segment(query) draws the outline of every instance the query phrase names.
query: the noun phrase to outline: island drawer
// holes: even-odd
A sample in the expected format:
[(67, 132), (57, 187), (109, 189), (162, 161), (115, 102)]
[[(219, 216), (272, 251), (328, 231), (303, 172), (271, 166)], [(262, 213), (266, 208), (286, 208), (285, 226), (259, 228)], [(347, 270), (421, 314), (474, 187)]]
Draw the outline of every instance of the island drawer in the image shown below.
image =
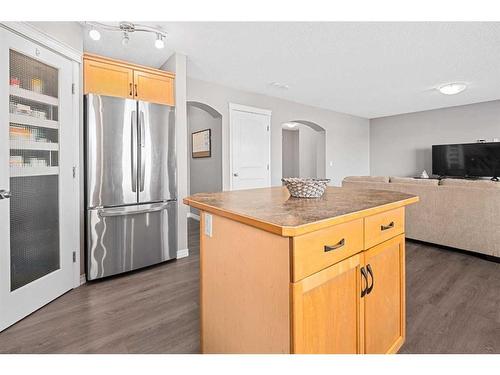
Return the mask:
[(404, 206), (393, 210), (387, 211), (374, 215), (366, 217), (364, 227), (364, 248), (368, 249), (398, 235), (404, 233), (404, 225), (405, 221), (404, 210)]
[(293, 237), (292, 242), (292, 282), (296, 282), (306, 277), (345, 259), (363, 250), (363, 219), (358, 219), (350, 222), (337, 225), (299, 236)]

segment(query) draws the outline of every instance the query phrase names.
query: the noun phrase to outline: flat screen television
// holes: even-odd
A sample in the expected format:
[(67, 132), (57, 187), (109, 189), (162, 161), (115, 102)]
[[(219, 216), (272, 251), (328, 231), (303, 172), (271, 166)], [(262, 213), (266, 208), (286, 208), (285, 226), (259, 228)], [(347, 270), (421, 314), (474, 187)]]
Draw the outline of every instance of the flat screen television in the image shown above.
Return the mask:
[(432, 145), (432, 173), (439, 176), (460, 177), (500, 177), (500, 142), (494, 142), (490, 143), (474, 143), (464, 144)]

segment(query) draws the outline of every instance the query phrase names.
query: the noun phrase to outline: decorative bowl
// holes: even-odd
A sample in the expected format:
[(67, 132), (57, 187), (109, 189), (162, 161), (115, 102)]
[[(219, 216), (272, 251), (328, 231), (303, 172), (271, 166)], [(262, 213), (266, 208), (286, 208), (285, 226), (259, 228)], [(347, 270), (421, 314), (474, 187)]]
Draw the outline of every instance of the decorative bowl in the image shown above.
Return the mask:
[(291, 196), (297, 198), (317, 198), (321, 197), (326, 189), (328, 181), (330, 183), (330, 179), (301, 178), (289, 177), (291, 178), (282, 178), (282, 181), (287, 188)]

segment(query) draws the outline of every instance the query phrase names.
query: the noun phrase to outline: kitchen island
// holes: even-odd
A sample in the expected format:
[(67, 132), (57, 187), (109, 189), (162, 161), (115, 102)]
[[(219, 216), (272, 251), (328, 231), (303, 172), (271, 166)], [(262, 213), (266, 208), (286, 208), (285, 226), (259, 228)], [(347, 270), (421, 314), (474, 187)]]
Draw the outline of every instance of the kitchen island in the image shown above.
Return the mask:
[(267, 188), (216, 193), (196, 194), (184, 199), (184, 203), (200, 210), (200, 273), (201, 347), (203, 353), (396, 353), (405, 340), (405, 261), (404, 214), (405, 206), (419, 201), (417, 196), (390, 191), (328, 187), (323, 197), (315, 199), (293, 199), (284, 187)]

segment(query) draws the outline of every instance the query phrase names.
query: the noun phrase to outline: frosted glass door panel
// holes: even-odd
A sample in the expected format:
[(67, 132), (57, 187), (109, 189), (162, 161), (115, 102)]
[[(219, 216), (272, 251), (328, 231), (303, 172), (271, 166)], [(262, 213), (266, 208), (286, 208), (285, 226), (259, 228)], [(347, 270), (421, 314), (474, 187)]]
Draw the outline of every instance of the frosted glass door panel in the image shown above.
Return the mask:
[(11, 291), (18, 289), (60, 268), (59, 229), (59, 170), (58, 69), (10, 49), (9, 54), (9, 97), (10, 189), (11, 193), (10, 204), (10, 272)]

